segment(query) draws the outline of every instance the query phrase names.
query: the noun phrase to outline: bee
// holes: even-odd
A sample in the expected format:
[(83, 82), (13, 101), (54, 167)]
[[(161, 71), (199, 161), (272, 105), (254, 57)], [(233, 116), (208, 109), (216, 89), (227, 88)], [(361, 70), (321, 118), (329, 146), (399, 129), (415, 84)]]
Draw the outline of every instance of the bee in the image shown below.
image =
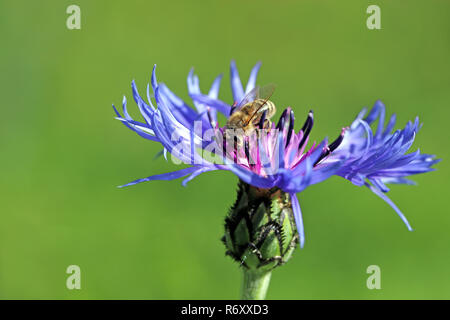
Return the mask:
[(275, 87), (272, 83), (261, 88), (260, 87), (256, 87), (245, 96), (239, 104), (238, 104), (232, 109), (231, 114), (226, 124), (226, 129), (235, 130), (234, 133), (237, 138), (237, 144), (241, 147), (245, 136), (249, 137), (254, 134), (258, 134), (257, 129), (271, 129), (271, 123), (270, 119), (275, 115), (276, 111), (275, 104), (269, 100), (275, 88)]

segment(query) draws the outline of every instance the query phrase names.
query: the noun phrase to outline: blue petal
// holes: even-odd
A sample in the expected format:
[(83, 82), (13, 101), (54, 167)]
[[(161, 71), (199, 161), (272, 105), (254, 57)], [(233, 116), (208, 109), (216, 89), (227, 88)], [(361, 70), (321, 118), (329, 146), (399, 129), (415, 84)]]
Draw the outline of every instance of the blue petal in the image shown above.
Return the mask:
[(203, 173), (206, 172), (214, 170), (216, 170), (216, 169), (204, 167), (202, 167), (193, 172), (190, 176), (183, 180), (182, 185), (185, 187), (189, 181), (193, 180), (194, 178)]
[(171, 102), (174, 107), (172, 111), (177, 120), (181, 123), (187, 127), (192, 127), (194, 121), (198, 114), (191, 108), (181, 99), (177, 96), (165, 85), (161, 84), (159, 88), (164, 96)]
[(300, 206), (298, 199), (295, 193), (290, 193), (291, 200), (294, 217), (299, 235), (299, 237), (300, 247), (303, 248), (304, 247), (305, 239), (304, 228), (301, 209)]
[(239, 102), (243, 99), (244, 95), (244, 92), (242, 84), (237, 70), (236, 65), (234, 60), (232, 60), (230, 66), (230, 78), (233, 97), (233, 98), (235, 102)]
[(336, 173), (345, 162), (347, 160), (344, 158), (340, 159), (336, 161), (327, 163), (319, 165), (318, 167), (314, 168), (314, 173), (311, 179), (310, 184), (310, 185), (319, 183), (329, 178)]
[(151, 124), (151, 120), (150, 120), (154, 111), (146, 104), (139, 94), (134, 79), (132, 82), (132, 87), (133, 97), (140, 110), (141, 114), (149, 125)]
[(365, 121), (370, 124), (374, 121), (375, 121), (376, 117), (377, 117), (380, 110), (381, 105), (377, 103), (375, 103), (368, 115), (364, 120)]
[(371, 184), (366, 183), (366, 186), (373, 192), (382, 199), (393, 208), (405, 224), (407, 227), (409, 231), (413, 231), (413, 230), (408, 221), (401, 211), (400, 210), (388, 197), (375, 187), (370, 185)]
[(150, 89), (150, 84), (147, 84), (147, 97), (149, 104), (151, 107), (154, 112), (156, 109), (153, 105), (151, 100)]
[(133, 181), (127, 184), (118, 187), (124, 187), (137, 184), (143, 182), (157, 180), (172, 180), (177, 179), (192, 173), (199, 169), (197, 168), (199, 167), (187, 167), (189, 168), (180, 169), (182, 170), (162, 174), (156, 175), (151, 176)]
[(392, 114), (390, 119), (387, 125), (383, 135), (383, 139), (389, 135), (391, 133), (394, 126), (396, 122), (396, 113)]
[(120, 114), (114, 105), (113, 104), (113, 108), (115, 112), (118, 116), (119, 117), (118, 119), (127, 127), (138, 134), (139, 135), (144, 138), (147, 139), (154, 141), (159, 141), (159, 139), (157, 137), (153, 136), (146, 132), (141, 130), (137, 129), (135, 125), (130, 124), (130, 122), (125, 119), (121, 118), (121, 116)]
[(376, 105), (378, 105), (379, 111), (378, 125), (377, 130), (375, 135), (377, 139), (380, 138), (383, 131), (385, 116), (385, 107), (383, 103), (379, 100), (377, 102), (376, 100)]
[(209, 97), (217, 100), (218, 96), (220, 85), (221, 80), (223, 76), (223, 74), (219, 74), (221, 75), (217, 76), (212, 85), (208, 94)]
[(415, 181), (404, 178), (387, 178), (383, 177), (382, 179), (381, 177), (382, 182), (386, 184), (386, 183), (395, 184), (402, 184), (413, 185), (417, 185), (417, 183)]
[(252, 90), (255, 88), (256, 81), (258, 72), (261, 66), (261, 62), (258, 62), (253, 68), (251, 71), (249, 79), (247, 83), (245, 94), (247, 94)]
[(240, 166), (236, 164), (230, 163), (232, 164), (227, 164), (227, 168), (228, 168), (242, 180), (247, 183), (256, 187), (266, 189), (271, 188), (275, 186), (275, 181), (272, 179), (263, 177), (255, 173), (243, 168)]
[(313, 161), (311, 157), (307, 157), (306, 162), (306, 170), (304, 175), (301, 181), (300, 188), (299, 192), (300, 191), (302, 191), (309, 186), (312, 178), (313, 172), (313, 164), (314, 164), (316, 160)]
[(158, 85), (157, 83), (156, 74), (156, 64), (155, 64), (152, 71), (151, 82), (154, 93)]
[(371, 178), (369, 178), (369, 181), (379, 190), (384, 193), (388, 192), (390, 189), (383, 183), (381, 179)]
[(193, 100), (197, 102), (208, 106), (216, 109), (221, 113), (227, 117), (229, 116), (231, 108), (229, 105), (222, 101), (217, 99), (214, 99), (206, 95), (200, 94), (190, 94), (190, 96)]
[[(201, 94), (201, 90), (200, 89), (198, 76), (194, 74), (194, 69), (192, 68), (189, 73), (187, 78), (188, 90), (189, 94)], [(205, 110), (205, 106), (202, 104), (195, 101), (194, 100), (194, 105), (199, 113), (201, 113)]]
[[(365, 155), (368, 154), (373, 143), (373, 136), (372, 131), (370, 127), (366, 121), (362, 120), (359, 121), (363, 127), (366, 132), (366, 139), (364, 147), (364, 152), (360, 153), (362, 154), (356, 159), (362, 161)], [(360, 146), (358, 147), (363, 147), (361, 146)]]

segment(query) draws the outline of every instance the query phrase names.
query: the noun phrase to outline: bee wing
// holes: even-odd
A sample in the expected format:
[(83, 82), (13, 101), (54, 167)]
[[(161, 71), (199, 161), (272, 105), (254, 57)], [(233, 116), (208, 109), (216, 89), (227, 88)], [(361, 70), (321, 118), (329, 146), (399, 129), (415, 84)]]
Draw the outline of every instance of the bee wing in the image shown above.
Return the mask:
[(261, 87), (257, 86), (256, 87), (247, 93), (244, 97), (236, 106), (236, 110), (240, 110), (243, 106), (257, 99), (259, 95), (260, 88)]
[(271, 83), (262, 87), (258, 86), (257, 86), (245, 95), (243, 99), (237, 104), (236, 109), (236, 110), (240, 110), (243, 106), (254, 101), (258, 99), (262, 99), (266, 101), (271, 97), (274, 91), (276, 86), (275, 85)]
[(272, 83), (270, 83), (260, 88), (258, 94), (257, 99), (262, 99), (266, 101), (269, 100), (273, 93), (276, 87), (276, 85)]

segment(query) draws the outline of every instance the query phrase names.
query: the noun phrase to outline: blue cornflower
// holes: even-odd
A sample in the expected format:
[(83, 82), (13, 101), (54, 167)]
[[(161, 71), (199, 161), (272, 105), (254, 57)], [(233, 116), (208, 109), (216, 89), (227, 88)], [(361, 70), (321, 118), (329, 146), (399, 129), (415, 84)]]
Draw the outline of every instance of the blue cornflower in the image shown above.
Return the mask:
[[(292, 109), (286, 107), (277, 124), (266, 121), (264, 113), (259, 124), (260, 133), (245, 137), (241, 143), (226, 138), (227, 125), (220, 127), (217, 116), (218, 111), (228, 118), (256, 89), (256, 79), (260, 66), (260, 62), (253, 68), (244, 91), (235, 63), (232, 61), (230, 74), (233, 103), (229, 104), (218, 99), (218, 95), (222, 74), (215, 79), (208, 94), (203, 94), (200, 90), (198, 77), (191, 71), (188, 76), (188, 90), (195, 109), (192, 108), (162, 83), (157, 82), (154, 67), (151, 78), (153, 97), (157, 107), (153, 104), (149, 86), (147, 86), (147, 102), (142, 99), (133, 80), (132, 85), (133, 95), (145, 122), (134, 121), (127, 112), (125, 97), (123, 101), (123, 117), (113, 105), (117, 116), (126, 126), (144, 138), (158, 142), (163, 146), (163, 153), (167, 160), (167, 151), (181, 162), (190, 166), (181, 170), (152, 176), (130, 182), (126, 186), (153, 180), (171, 180), (184, 177), (183, 185), (202, 173), (215, 170), (229, 170), (238, 176), (240, 180), (253, 187), (265, 190), (279, 189), (289, 195), (301, 246), (303, 247), (305, 238), (301, 211), (297, 194), (310, 185), (324, 181), (333, 175), (339, 175), (359, 186), (365, 185), (392, 206), (410, 228), (408, 223), (400, 211), (383, 193), (389, 191), (384, 183), (411, 183), (405, 176), (417, 173), (430, 171), (433, 164), (437, 162), (432, 156), (418, 152), (404, 155), (411, 145), (418, 128), (418, 119), (414, 124), (410, 123), (402, 130), (391, 133), (396, 118), (392, 117), (384, 131), (384, 107), (379, 101), (364, 120), (364, 109), (349, 128), (344, 128), (338, 138), (329, 144), (326, 138), (320, 143), (313, 142), (308, 149), (309, 136), (314, 123), (313, 112), (309, 112), (301, 130), (295, 133), (294, 126), (295, 118)], [(370, 125), (378, 115), (379, 125), (377, 131), (373, 135)]]

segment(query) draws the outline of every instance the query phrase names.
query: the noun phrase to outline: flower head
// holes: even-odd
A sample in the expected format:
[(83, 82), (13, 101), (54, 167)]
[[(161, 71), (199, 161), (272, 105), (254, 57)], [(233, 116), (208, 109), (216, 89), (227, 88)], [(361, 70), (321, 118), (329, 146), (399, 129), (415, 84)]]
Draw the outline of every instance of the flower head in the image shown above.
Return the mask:
[[(153, 68), (151, 83), (155, 105), (153, 104), (149, 86), (147, 86), (147, 102), (139, 95), (136, 85), (132, 82), (133, 97), (139, 108), (144, 120), (143, 122), (132, 119), (127, 111), (125, 97), (123, 101), (123, 115), (114, 107), (117, 117), (129, 128), (144, 138), (158, 142), (162, 145), (165, 159), (169, 151), (173, 158), (189, 167), (176, 171), (152, 176), (130, 182), (126, 186), (153, 180), (169, 180), (185, 177), (183, 185), (202, 173), (215, 170), (227, 170), (232, 172), (248, 185), (264, 190), (278, 189), (289, 194), (290, 201), (301, 246), (304, 244), (304, 230), (299, 202), (296, 194), (313, 184), (321, 182), (334, 175), (339, 175), (359, 186), (365, 185), (385, 200), (406, 220), (398, 209), (383, 193), (387, 191), (384, 183), (410, 183), (404, 177), (411, 174), (433, 170), (430, 166), (438, 161), (429, 156), (417, 153), (404, 155), (411, 145), (418, 128), (418, 121), (408, 124), (405, 129), (391, 133), (395, 121), (395, 117), (390, 120), (387, 126), (383, 131), (384, 107), (379, 101), (364, 120), (364, 109), (348, 129), (344, 128), (336, 140), (330, 143), (325, 139), (319, 143), (312, 142), (308, 148), (309, 137), (314, 123), (312, 110), (308, 114), (300, 131), (295, 131), (295, 116), (291, 108), (285, 108), (277, 123), (272, 123), (270, 119), (266, 119), (267, 112), (260, 112), (257, 123), (252, 124), (251, 134), (230, 132), (230, 126), (219, 124), (217, 113), (221, 113), (228, 119), (237, 112), (241, 112), (245, 101), (257, 99), (256, 79), (260, 66), (260, 62), (253, 68), (244, 91), (234, 60), (230, 69), (231, 88), (234, 102), (230, 104), (217, 99), (222, 75), (214, 80), (208, 93), (204, 95), (200, 89), (198, 77), (191, 71), (187, 79), (189, 95), (192, 99), (193, 109), (177, 96), (165, 85), (157, 82), (155, 68)], [(373, 135), (370, 125), (378, 116), (379, 124), (377, 131)]]

